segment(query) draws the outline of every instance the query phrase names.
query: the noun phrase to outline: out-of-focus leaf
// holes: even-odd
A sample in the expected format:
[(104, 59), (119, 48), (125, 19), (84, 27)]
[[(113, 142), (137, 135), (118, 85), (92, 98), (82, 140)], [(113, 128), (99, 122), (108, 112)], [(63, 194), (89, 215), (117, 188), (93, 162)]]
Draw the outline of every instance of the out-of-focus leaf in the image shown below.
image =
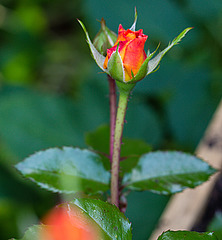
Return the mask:
[(210, 2), (207, 0), (195, 0), (197, 1), (188, 0), (187, 3), (188, 8), (191, 9), (192, 9), (192, 13), (196, 16), (200, 18), (204, 21), (211, 20), (221, 13), (222, 7), (222, 2), (219, 0), (215, 0), (211, 2)]
[(17, 228), (17, 217), (19, 210), (23, 209), (20, 207), (22, 206), (15, 206), (14, 201), (10, 201), (9, 198), (2, 198), (0, 195), (0, 224), (1, 222), (0, 227), (1, 239), (8, 239), (12, 237), (13, 236), (17, 236), (18, 233)]
[[(211, 93), (209, 89), (210, 75), (209, 68), (205, 67), (200, 67), (196, 68), (179, 63), (177, 60), (163, 59), (165, 62), (161, 65), (159, 70), (153, 74), (149, 75), (149, 77), (138, 83), (135, 89), (135, 94), (149, 96), (159, 102), (161, 109), (164, 109), (164, 115), (161, 116), (166, 125), (164, 127), (171, 130), (172, 137), (177, 143), (177, 145), (186, 146), (190, 150), (194, 150), (201, 138), (216, 108), (217, 103), (221, 100), (216, 98), (217, 94)], [(217, 90), (221, 88), (217, 86)]]
[(202, 233), (187, 231), (166, 231), (168, 232), (164, 232), (161, 236), (159, 236), (158, 240), (189, 240), (193, 239), (198, 240), (218, 240), (213, 232), (208, 232)]
[(198, 158), (189, 154), (174, 151), (170, 152), (163, 152), (159, 151), (146, 154), (141, 156), (137, 165), (130, 173), (125, 174), (123, 179), (123, 183), (127, 188), (137, 190), (149, 190), (156, 193), (163, 194), (171, 194), (179, 192), (188, 187), (193, 188), (199, 185), (207, 180), (216, 170), (211, 167), (205, 162)]
[[(131, 222), (133, 227), (132, 231), (133, 237), (133, 239), (148, 239), (148, 238), (151, 234), (158, 223), (158, 221), (169, 199), (169, 196), (163, 195), (154, 194), (154, 193), (147, 191), (139, 192), (135, 191), (131, 191), (127, 197), (127, 207), (125, 215), (129, 218)], [(143, 220), (141, 225), (141, 216)], [(143, 216), (147, 216), (144, 219)]]
[(137, 139), (123, 138), (122, 143), (123, 141), (121, 152), (122, 161), (120, 163), (120, 167), (121, 175), (124, 175), (124, 173), (128, 172), (137, 165), (139, 159), (141, 155), (148, 152), (152, 150), (151, 146), (142, 140)]
[(90, 194), (109, 190), (109, 185), (110, 173), (106, 170), (104, 168), (101, 162), (100, 156), (88, 150), (82, 150), (78, 148), (64, 147), (61, 149), (56, 148), (38, 152), (25, 159), (24, 161), (17, 164), (16, 167), (25, 177), (29, 178), (37, 183), (41, 187), (54, 192), (70, 193), (74, 193), (78, 191), (83, 191)]
[(95, 130), (91, 132), (86, 133), (85, 136), (85, 140), (87, 145), (91, 147), (95, 150), (101, 152), (102, 152), (108, 155), (109, 153), (109, 146), (110, 130), (108, 125), (102, 125)]
[(104, 239), (111, 240), (122, 239), (127, 240), (131, 240), (132, 238), (131, 229), (131, 225), (124, 215), (124, 214), (120, 212), (118, 208), (114, 205), (104, 202), (100, 200), (90, 199), (75, 199), (75, 200), (70, 203), (72, 203), (81, 209), (85, 213), (97, 224), (98, 224), (105, 237)]
[(17, 9), (17, 15), (21, 23), (20, 24), (27, 30), (34, 34), (43, 32), (46, 29), (47, 23), (46, 17), (42, 8), (41, 8), (37, 5), (30, 6), (24, 5)]
[(110, 138), (109, 127), (108, 125), (103, 125), (99, 127), (94, 131), (90, 132), (89, 132), (85, 134), (85, 138), (86, 144), (99, 153), (103, 162), (104, 166), (107, 170), (109, 170), (111, 169), (109, 157), (109, 142)]
[(218, 212), (213, 219), (208, 227), (207, 231), (212, 231), (214, 232), (218, 239), (222, 239), (222, 213), (220, 212)]
[[(141, 139), (153, 146), (160, 144), (163, 132), (162, 131), (161, 126), (161, 122), (154, 110), (148, 106), (142, 101), (138, 100), (138, 99), (135, 94), (134, 96), (130, 102), (129, 102), (127, 111), (126, 116), (126, 123), (124, 127), (123, 133), (123, 137), (124, 136), (128, 138)], [(135, 90), (137, 87), (136, 85)]]
[[(108, 105), (108, 101), (106, 100), (103, 88), (94, 84), (94, 86), (85, 86), (84, 91), (81, 95), (75, 102), (68, 98), (58, 97), (36, 92), (29, 89), (4, 88), (0, 95), (0, 116), (5, 116), (0, 118), (0, 128), (1, 140), (7, 150), (15, 157), (15, 161), (23, 159), (34, 152), (39, 150), (57, 146), (68, 145), (75, 145), (80, 147), (84, 147), (84, 132), (89, 131), (95, 128), (100, 124), (108, 122), (107, 110), (105, 106)], [(95, 94), (90, 94), (88, 93), (93, 90)], [(97, 115), (94, 114), (96, 111)]]
[[(2, 163), (0, 163), (0, 199), (16, 199), (18, 203), (19, 202), (25, 204), (29, 203), (36, 200), (35, 199), (39, 197), (34, 189), (26, 185), (19, 179), (18, 180), (17, 171), (14, 169), (9, 169)], [(29, 192), (29, 195), (26, 195), (25, 192)]]
[[(43, 230), (41, 229), (45, 228), (41, 225), (35, 225), (33, 226), (28, 228), (28, 229), (25, 233), (23, 238), (21, 239), (18, 240), (40, 240), (39, 237), (39, 232)], [(12, 238), (11, 240), (17, 240), (13, 238)]]
[[(121, 175), (129, 171), (134, 167), (135, 167), (138, 161), (139, 157), (143, 154), (148, 152), (151, 151), (151, 146), (149, 145), (145, 142), (141, 140), (137, 139), (124, 138), (122, 139), (121, 154), (122, 160), (120, 164)], [(86, 144), (91, 147), (95, 150), (100, 152), (98, 153), (105, 153), (108, 157), (109, 155), (109, 138), (110, 134), (109, 131), (110, 131), (108, 126), (107, 125), (103, 125), (95, 130), (94, 132), (87, 133), (85, 138), (86, 140)], [(104, 165), (109, 169), (110, 169), (110, 165), (109, 161), (107, 157), (103, 158)]]

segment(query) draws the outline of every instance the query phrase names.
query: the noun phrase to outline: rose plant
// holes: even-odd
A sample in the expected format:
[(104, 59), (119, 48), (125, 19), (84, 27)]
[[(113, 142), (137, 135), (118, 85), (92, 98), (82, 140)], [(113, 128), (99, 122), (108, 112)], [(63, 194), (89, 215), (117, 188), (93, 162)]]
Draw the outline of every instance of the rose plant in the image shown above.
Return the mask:
[[(84, 31), (93, 57), (98, 65), (108, 75), (110, 90), (110, 128), (101, 128), (87, 135), (86, 142), (90, 149), (81, 149), (74, 147), (53, 148), (37, 152), (16, 165), (17, 170), (24, 176), (35, 182), (42, 188), (65, 195), (72, 194), (73, 200), (59, 205), (46, 216), (41, 225), (30, 227), (25, 234), (23, 240), (30, 239), (46, 240), (97, 239), (117, 239), (128, 240), (132, 239), (131, 224), (124, 214), (127, 204), (125, 196), (129, 191), (151, 191), (158, 194), (172, 194), (180, 192), (186, 188), (193, 188), (208, 180), (216, 171), (204, 161), (192, 155), (175, 151), (151, 151), (151, 147), (147, 144), (138, 140), (122, 138), (125, 116), (129, 97), (136, 84), (148, 75), (156, 70), (162, 58), (174, 45), (178, 44), (185, 35), (192, 28), (187, 28), (180, 34), (163, 50), (154, 57), (157, 50), (152, 53), (144, 51), (144, 45), (148, 37), (142, 30), (136, 31), (137, 12), (131, 28), (126, 30), (119, 24), (118, 36), (107, 27), (103, 18), (101, 22), (101, 29), (92, 42), (83, 23), (79, 21)], [(184, 231), (166, 231), (157, 239), (216, 239), (213, 233), (199, 233)], [(101, 137), (104, 145), (97, 145), (94, 139)], [(116, 85), (119, 91), (119, 102), (116, 106)], [(108, 130), (109, 142), (105, 137)], [(144, 146), (137, 149), (137, 144)], [(129, 149), (128, 145), (134, 147)]]

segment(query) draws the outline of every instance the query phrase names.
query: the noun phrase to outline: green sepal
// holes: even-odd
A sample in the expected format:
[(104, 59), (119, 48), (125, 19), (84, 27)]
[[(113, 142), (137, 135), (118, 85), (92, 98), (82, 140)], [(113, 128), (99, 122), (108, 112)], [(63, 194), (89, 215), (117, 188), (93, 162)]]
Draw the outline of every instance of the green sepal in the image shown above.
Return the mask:
[(150, 54), (149, 53), (146, 59), (143, 63), (136, 75), (135, 77), (133, 74), (132, 72), (132, 74), (133, 78), (127, 82), (130, 83), (135, 83), (141, 80), (146, 77), (148, 72), (149, 68), (148, 64), (150, 60), (156, 52), (159, 47), (159, 44), (158, 46), (154, 52)]
[(120, 55), (118, 51), (119, 45), (117, 45), (116, 51), (113, 52), (109, 60), (108, 61), (108, 65), (107, 67), (109, 75), (114, 79), (120, 82), (124, 82), (125, 80), (125, 73), (122, 60)]
[(105, 59), (105, 57), (97, 51), (97, 50), (91, 41), (88, 33), (83, 23), (79, 20), (78, 21), (80, 24), (85, 33), (87, 40), (87, 42), (91, 51), (93, 57), (98, 66), (105, 72), (108, 73), (107, 68), (106, 70), (103, 66)]
[(130, 29), (131, 31), (135, 31), (137, 20), (137, 15), (138, 17), (137, 12), (136, 6), (135, 8), (135, 15), (134, 22), (131, 27)]
[[(128, 84), (134, 84), (139, 81), (141, 80), (151, 73), (156, 71), (160, 62), (163, 57), (171, 48), (179, 43), (189, 30), (193, 29), (191, 28), (186, 28), (183, 32), (178, 35), (172, 42), (173, 43), (169, 43), (168, 47), (166, 48), (162, 51), (155, 57), (152, 59), (151, 59), (154, 55), (159, 47), (159, 44), (156, 49), (153, 53), (149, 54), (149, 52), (148, 51), (147, 57), (143, 64), (141, 66), (135, 77), (132, 73), (132, 79), (126, 82), (124, 78), (122, 81), (120, 80), (122, 79), (116, 79), (113, 75), (113, 78), (117, 80)], [(122, 64), (122, 59), (121, 62)]]
[(174, 46), (178, 44), (186, 34), (188, 31), (192, 29), (191, 27), (189, 28), (187, 28), (176, 37), (172, 42), (173, 43), (169, 43), (168, 47), (166, 48), (162, 51), (155, 57), (149, 61), (148, 66), (148, 70), (147, 75), (148, 75), (153, 72), (154, 72), (154, 71), (159, 64), (164, 55)]

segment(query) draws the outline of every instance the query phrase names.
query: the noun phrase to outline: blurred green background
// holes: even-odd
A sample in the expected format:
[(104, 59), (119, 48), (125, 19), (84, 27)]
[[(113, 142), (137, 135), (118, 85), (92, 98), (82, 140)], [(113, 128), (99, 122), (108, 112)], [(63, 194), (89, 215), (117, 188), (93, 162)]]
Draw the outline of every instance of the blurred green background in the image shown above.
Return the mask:
[[(85, 147), (84, 136), (86, 132), (95, 130), (99, 125), (109, 123), (108, 94), (108, 86), (105, 74), (101, 73), (91, 57), (86, 43), (84, 34), (76, 19), (81, 19), (85, 24), (92, 39), (100, 28), (99, 20), (104, 17), (109, 28), (116, 32), (120, 23), (126, 28), (130, 27), (134, 19), (134, 6), (138, 11), (138, 20), (137, 29), (142, 28), (149, 37), (146, 47), (153, 51), (160, 41), (162, 49), (186, 27), (195, 27), (187, 35), (179, 46), (173, 48), (162, 61), (158, 71), (137, 84), (128, 108), (125, 136), (143, 139), (152, 145), (154, 149), (176, 149), (193, 152), (204, 132), (220, 100), (222, 91), (222, 0), (149, 0), (145, 1), (127, 0), (71, 0), (1, 0), (0, 5), (0, 239), (7, 239), (11, 237), (21, 237), (28, 226), (37, 223), (47, 210), (59, 201), (59, 196), (37, 188), (35, 184), (24, 179), (14, 170), (13, 165), (38, 150), (56, 146), (69, 145)], [(159, 196), (147, 193), (131, 193), (128, 198), (128, 206), (127, 215), (132, 223), (134, 240), (143, 240), (147, 239), (168, 199), (166, 196)]]

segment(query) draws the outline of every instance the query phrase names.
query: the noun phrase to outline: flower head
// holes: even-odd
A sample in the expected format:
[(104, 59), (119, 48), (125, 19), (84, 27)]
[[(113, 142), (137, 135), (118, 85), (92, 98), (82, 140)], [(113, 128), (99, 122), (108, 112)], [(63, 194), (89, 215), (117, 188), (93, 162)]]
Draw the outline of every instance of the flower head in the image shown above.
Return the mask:
[(144, 50), (144, 45), (148, 37), (147, 35), (143, 34), (143, 30), (135, 31), (129, 30), (131, 29), (126, 30), (125, 31), (121, 24), (119, 27), (117, 40), (113, 47), (109, 49), (107, 49), (107, 54), (106, 58), (104, 62), (104, 67), (106, 70), (108, 63), (108, 61), (113, 53), (116, 51), (116, 50), (118, 46), (118, 51), (122, 60), (125, 74), (125, 80), (126, 82), (133, 78), (132, 74), (135, 76), (139, 70), (143, 63), (147, 57), (147, 56)]
[(144, 35), (142, 30), (135, 31), (136, 24), (137, 18), (137, 13), (135, 10), (135, 20), (133, 24), (130, 29), (126, 30), (120, 25), (119, 27), (117, 40), (113, 46), (107, 50), (107, 56), (105, 57), (100, 53), (92, 43), (90, 39), (87, 31), (85, 27), (81, 21), (79, 21), (86, 35), (87, 41), (94, 59), (99, 67), (106, 73), (110, 75), (114, 79), (119, 82), (127, 84), (134, 84), (144, 78), (151, 73), (155, 71), (164, 55), (174, 46), (178, 44), (185, 35), (191, 28), (187, 28), (182, 32), (163, 50), (153, 57), (156, 51), (150, 54), (149, 49), (146, 55), (144, 49), (144, 45), (147, 39), (147, 35)]

